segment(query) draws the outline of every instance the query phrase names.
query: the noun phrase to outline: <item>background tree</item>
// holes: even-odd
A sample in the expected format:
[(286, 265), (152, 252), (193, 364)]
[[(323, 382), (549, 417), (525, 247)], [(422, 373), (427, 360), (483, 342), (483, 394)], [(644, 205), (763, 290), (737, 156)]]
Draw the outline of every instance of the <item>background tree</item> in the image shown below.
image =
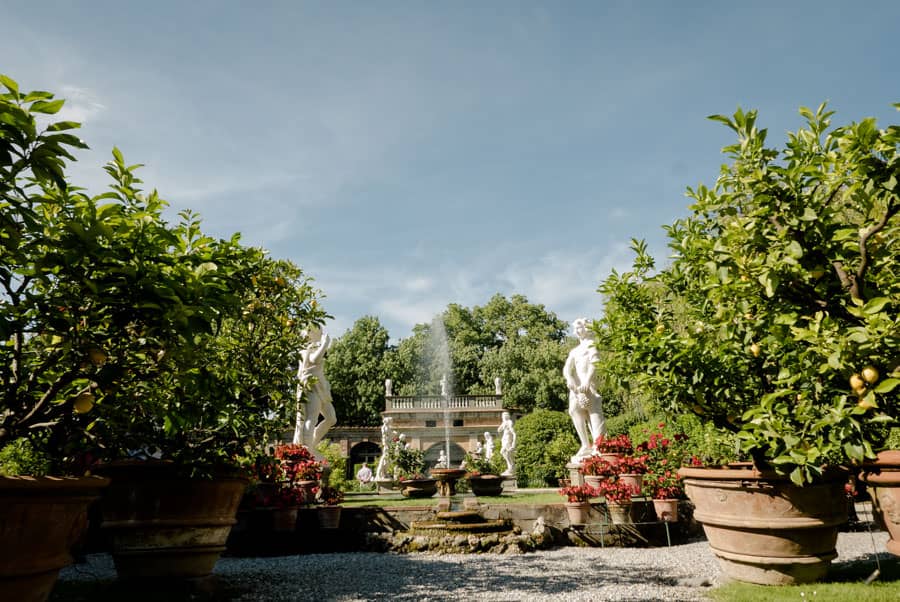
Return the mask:
[(384, 382), (386, 378), (392, 378), (390, 369), (395, 363), (391, 357), (396, 351), (389, 344), (389, 333), (375, 316), (364, 316), (356, 321), (352, 327), (332, 344), (325, 366), (327, 376), (331, 384), (336, 414), (340, 423), (358, 425), (376, 425), (381, 423), (380, 415), (384, 408)]
[(437, 394), (440, 390), (439, 381), (446, 368), (442, 363), (442, 337), (437, 336), (442, 328), (446, 335), (446, 346), (451, 360), (453, 391), (463, 394), (491, 394), (494, 390), (494, 378), (501, 377), (508, 405), (527, 411), (535, 407), (562, 409), (566, 406), (566, 389), (561, 372), (570, 343), (566, 338), (566, 323), (542, 305), (529, 303), (526, 297), (517, 294), (508, 299), (498, 293), (485, 305), (468, 308), (452, 303), (440, 316), (440, 323), (419, 324), (414, 327), (412, 336), (402, 340), (398, 346), (393, 376), (401, 394)]

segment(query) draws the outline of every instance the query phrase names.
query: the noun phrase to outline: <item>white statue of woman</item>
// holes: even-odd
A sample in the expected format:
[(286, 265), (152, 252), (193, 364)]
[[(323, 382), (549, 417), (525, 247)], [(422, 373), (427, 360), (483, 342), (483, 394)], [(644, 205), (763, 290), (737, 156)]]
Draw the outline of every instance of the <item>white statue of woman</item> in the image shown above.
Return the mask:
[(591, 455), (595, 439), (606, 432), (601, 395), (597, 392), (594, 380), (595, 372), (595, 363), (599, 360), (598, 352), (594, 344), (594, 340), (588, 328), (588, 320), (580, 317), (573, 322), (574, 333), (579, 339), (578, 345), (570, 352), (564, 365), (563, 372), (569, 391), (569, 413), (573, 421), (581, 446), (577, 453), (571, 458), (571, 462), (577, 464)]
[(500, 452), (507, 465), (506, 470), (500, 474), (503, 476), (510, 476), (514, 474), (514, 469), (513, 456), (516, 446), (517, 437), (514, 428), (512, 419), (509, 412), (503, 412), (501, 423), (497, 431), (501, 433), (501, 443)]
[[(324, 374), (324, 364), (325, 354), (331, 342), (330, 336), (316, 325), (304, 332), (309, 340), (308, 346), (300, 352), (301, 357), (298, 367), (297, 377), (299, 382), (296, 395), (298, 407), (293, 443), (306, 445), (315, 455), (315, 449), (327, 432), (336, 422), (336, 417), (329, 383)], [(321, 423), (318, 419), (322, 416)]]
[(393, 444), (393, 440), (395, 433), (393, 429), (393, 418), (388, 416), (383, 418), (383, 423), (381, 427), (381, 445), (382, 453), (380, 457), (376, 468), (375, 475), (376, 480), (380, 480), (384, 481), (389, 480), (387, 472), (387, 461), (389, 450), (389, 446)]
[(492, 459), (494, 451), (494, 444), (492, 434), (489, 432), (484, 432), (485, 444), (484, 442), (483, 451), (484, 459), (489, 461)]

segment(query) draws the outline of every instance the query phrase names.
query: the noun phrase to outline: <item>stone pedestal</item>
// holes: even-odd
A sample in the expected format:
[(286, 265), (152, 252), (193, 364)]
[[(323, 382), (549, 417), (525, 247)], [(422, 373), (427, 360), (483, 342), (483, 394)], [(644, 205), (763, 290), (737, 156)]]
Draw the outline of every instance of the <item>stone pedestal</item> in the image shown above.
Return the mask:
[(583, 476), (580, 471), (580, 464), (571, 462), (565, 465), (567, 470), (568, 470), (570, 482), (572, 486), (584, 485), (584, 481)]

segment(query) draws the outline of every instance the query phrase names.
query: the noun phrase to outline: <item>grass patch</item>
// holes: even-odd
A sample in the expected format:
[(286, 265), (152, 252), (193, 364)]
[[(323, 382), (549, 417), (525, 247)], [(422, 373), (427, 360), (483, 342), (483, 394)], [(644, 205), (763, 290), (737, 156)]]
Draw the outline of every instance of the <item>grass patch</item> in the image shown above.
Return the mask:
[[(359, 496), (355, 495), (346, 497), (342, 505), (348, 507), (378, 506), (383, 507), (404, 507), (423, 506), (428, 507), (437, 505), (440, 498), (436, 496), (429, 498), (404, 498), (394, 494), (385, 494), (380, 496), (374, 495)], [(511, 493), (498, 496), (482, 496), (477, 498), (481, 504), (508, 504), (513, 505), (542, 504), (559, 504), (565, 501), (564, 497), (556, 493)]]
[(779, 602), (783, 601), (824, 602), (895, 602), (900, 600), (900, 560), (880, 555), (881, 563), (881, 576), (870, 584), (866, 584), (865, 579), (877, 568), (874, 559), (834, 564), (825, 581), (818, 583), (788, 586), (766, 586), (735, 582), (724, 585), (707, 593), (711, 598), (719, 602)]
[(740, 583), (734, 583), (723, 586), (708, 593), (713, 600), (721, 602), (778, 602), (782, 601), (835, 602), (895, 602), (900, 599), (900, 584), (894, 583), (876, 582), (870, 585), (859, 583), (821, 583), (793, 586), (765, 586)]

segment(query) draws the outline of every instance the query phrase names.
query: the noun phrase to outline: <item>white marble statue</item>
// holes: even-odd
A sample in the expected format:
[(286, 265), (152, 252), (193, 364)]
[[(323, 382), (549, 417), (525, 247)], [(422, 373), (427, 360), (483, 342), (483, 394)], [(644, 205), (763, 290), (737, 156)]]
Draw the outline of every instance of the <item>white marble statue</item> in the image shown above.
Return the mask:
[(449, 382), (448, 377), (445, 373), (440, 380), (441, 396), (444, 397), (449, 397)]
[(493, 437), (490, 432), (484, 432), (485, 442), (483, 448), (483, 455), (484, 459), (489, 461), (492, 459), (494, 451), (494, 446)]
[(448, 468), (449, 464), (448, 459), (445, 453), (445, 450), (441, 449), (439, 455), (435, 468)]
[(393, 421), (392, 417), (384, 417), (381, 429), (381, 445), (382, 453), (377, 464), (375, 472), (375, 479), (383, 481), (390, 480), (387, 470), (389, 446), (393, 444), (393, 440), (396, 433), (393, 428)]
[(391, 397), (392, 395), (392, 383), (391, 379), (386, 379), (385, 382), (385, 396), (387, 397)]
[(573, 421), (580, 443), (580, 449), (571, 459), (572, 463), (577, 464), (591, 455), (595, 439), (606, 432), (601, 395), (597, 392), (594, 380), (595, 372), (595, 364), (599, 358), (592, 334), (589, 329), (587, 318), (578, 318), (573, 323), (574, 334), (580, 339), (578, 345), (570, 352), (564, 365), (563, 372), (569, 391), (569, 413)]
[(494, 381), (495, 387), (495, 395), (499, 396), (502, 395), (502, 382), (500, 377), (495, 377)]
[(300, 352), (301, 357), (297, 373), (298, 383), (296, 397), (298, 406), (293, 442), (304, 445), (314, 453), (317, 446), (327, 432), (336, 422), (336, 417), (329, 383), (325, 376), (324, 369), (325, 353), (330, 346), (331, 340), (328, 334), (317, 326), (314, 326), (304, 333), (309, 339), (308, 346)]
[(514, 429), (514, 425), (509, 412), (503, 412), (502, 417), (501, 424), (498, 428), (498, 432), (501, 433), (501, 442), (500, 453), (507, 465), (507, 469), (500, 474), (503, 476), (510, 476), (514, 474), (514, 453), (516, 446), (517, 437)]

